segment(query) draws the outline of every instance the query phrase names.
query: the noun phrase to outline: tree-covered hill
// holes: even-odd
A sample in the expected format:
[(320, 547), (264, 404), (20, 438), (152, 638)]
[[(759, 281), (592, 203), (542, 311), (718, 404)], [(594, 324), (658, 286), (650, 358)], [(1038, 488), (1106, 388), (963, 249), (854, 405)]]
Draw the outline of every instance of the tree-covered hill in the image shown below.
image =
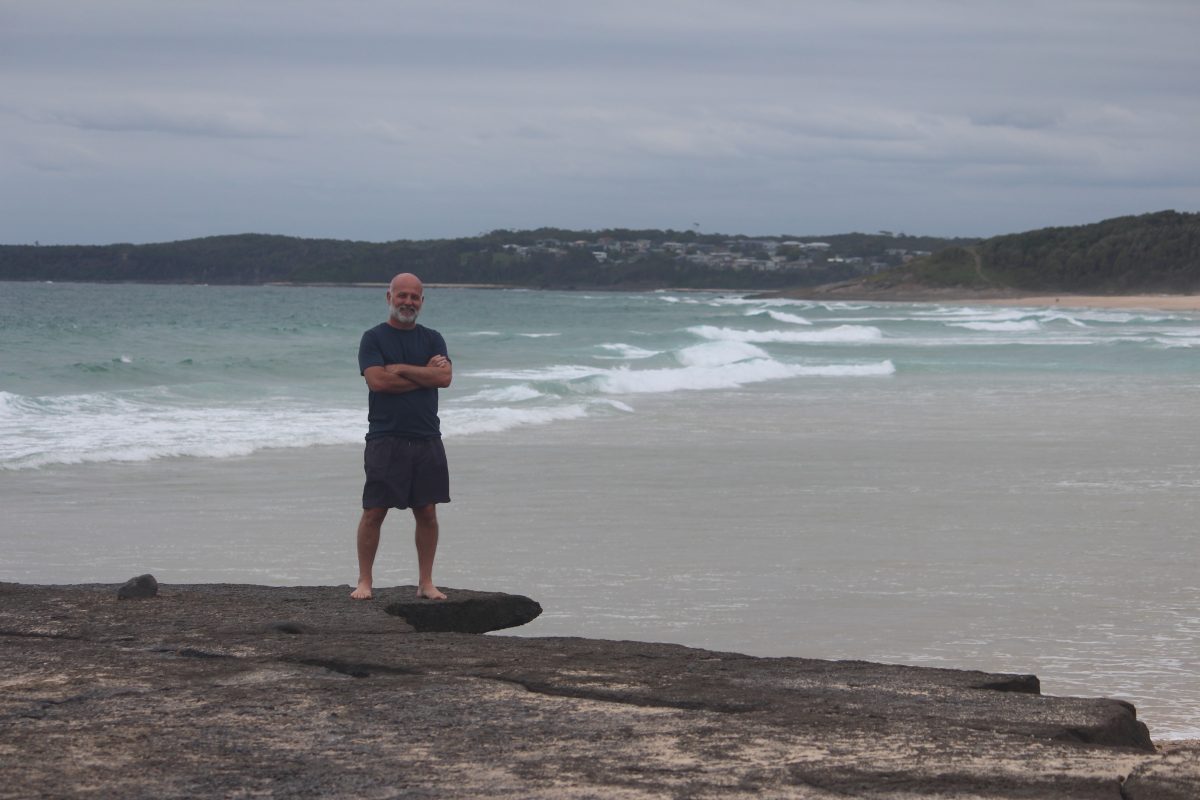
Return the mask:
[(1187, 293), (1200, 292), (1200, 214), (1164, 211), (1150, 214), (1114, 218), (1090, 225), (1050, 228), (990, 238), (968, 247), (951, 247), (912, 262), (902, 268), (879, 274), (869, 281), (877, 287), (905, 283), (935, 287), (996, 288), (1054, 292), (1099, 293), (1164, 292)]
[(250, 234), (219, 236), (166, 243), (59, 246), (0, 245), (0, 280), (257, 284), (272, 282), (342, 283), (385, 282), (399, 270), (413, 271), (430, 283), (477, 283), (548, 287), (648, 288), (671, 287), (773, 288), (816, 284), (849, 279), (899, 263), (904, 254), (977, 241), (889, 234), (843, 234), (827, 237), (753, 237), (653, 229), (584, 231), (545, 228), (525, 231), (500, 230), (469, 238), (378, 243)]
[(1105, 293), (1200, 291), (1200, 214), (1166, 211), (1073, 227), (1050, 228), (980, 240), (855, 233), (821, 236), (752, 237), (657, 229), (584, 231), (545, 228), (525, 231), (500, 230), (470, 238), (379, 243), (252, 234), (209, 237), (168, 243), (59, 246), (0, 245), (0, 280), (257, 284), (272, 282), (343, 283), (386, 282), (397, 270), (413, 271), (430, 283), (481, 283), (537, 287), (793, 289), (846, 281), (861, 281), (864, 288), (886, 289), (897, 286)]

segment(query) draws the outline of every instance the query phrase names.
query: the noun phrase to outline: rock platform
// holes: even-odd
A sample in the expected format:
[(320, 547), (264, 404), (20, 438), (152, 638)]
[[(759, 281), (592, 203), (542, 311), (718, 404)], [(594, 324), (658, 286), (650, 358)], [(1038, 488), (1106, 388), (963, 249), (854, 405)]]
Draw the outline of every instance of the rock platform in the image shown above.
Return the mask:
[(156, 595), (119, 600), (116, 585), (52, 586), (0, 585), (0, 798), (352, 797), (357, 798), (750, 798), (1055, 798), (1153, 800), (1200, 797), (1200, 751), (1187, 743), (1156, 749), (1131, 705), (1113, 700), (1041, 696), (1034, 676), (787, 658), (761, 658), (643, 642), (419, 632), (417, 626), (480, 628), (537, 614), (537, 603), (517, 596), (446, 589), (450, 601), (431, 611), (413, 610), (413, 587), (378, 590), (374, 602), (351, 601), (348, 587), (270, 587), (239, 585), (159, 585)]

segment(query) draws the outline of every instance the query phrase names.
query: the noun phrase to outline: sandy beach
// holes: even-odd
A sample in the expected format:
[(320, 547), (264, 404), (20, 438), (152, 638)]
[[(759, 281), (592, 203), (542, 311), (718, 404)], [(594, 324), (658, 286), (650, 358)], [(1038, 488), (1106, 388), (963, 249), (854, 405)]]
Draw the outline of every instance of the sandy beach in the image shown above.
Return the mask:
[(1047, 307), (1149, 310), (1189, 312), (1200, 311), (1200, 294), (1140, 294), (1118, 295), (1049, 294), (1022, 294), (1013, 290), (974, 290), (958, 288), (935, 288), (907, 285), (879, 289), (865, 288), (862, 283), (857, 282), (849, 285), (840, 284), (822, 287), (798, 288), (762, 293), (754, 296), (765, 298), (776, 297), (816, 301), (917, 302), (1024, 307)]
[(1071, 308), (1138, 309), (1147, 309), (1165, 311), (1200, 311), (1200, 295), (1158, 295), (1140, 294), (1136, 295), (1041, 295), (999, 299), (1000, 298), (970, 299), (972, 303), (981, 303), (990, 305), (1045, 306), (1055, 306)]

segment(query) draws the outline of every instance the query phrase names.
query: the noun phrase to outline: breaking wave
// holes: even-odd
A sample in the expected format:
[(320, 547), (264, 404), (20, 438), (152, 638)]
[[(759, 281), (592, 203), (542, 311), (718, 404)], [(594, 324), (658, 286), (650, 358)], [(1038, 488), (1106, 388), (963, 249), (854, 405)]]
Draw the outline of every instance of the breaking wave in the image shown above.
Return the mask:
[(688, 328), (689, 332), (706, 339), (761, 343), (811, 343), (815, 344), (875, 342), (883, 338), (882, 330), (874, 326), (848, 325), (840, 325), (832, 328), (810, 331), (776, 330), (757, 331), (705, 325)]

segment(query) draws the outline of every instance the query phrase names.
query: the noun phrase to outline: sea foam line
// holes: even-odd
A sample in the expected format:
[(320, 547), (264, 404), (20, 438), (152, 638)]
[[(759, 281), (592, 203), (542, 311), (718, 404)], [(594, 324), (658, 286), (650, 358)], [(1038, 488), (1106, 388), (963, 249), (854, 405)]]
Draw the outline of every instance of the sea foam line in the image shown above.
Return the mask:
[(850, 325), (840, 325), (833, 328), (810, 331), (793, 331), (775, 330), (757, 331), (704, 325), (687, 328), (689, 332), (706, 339), (761, 343), (857, 343), (877, 341), (883, 338), (882, 330), (872, 326)]
[[(714, 349), (701, 345), (683, 349), (677, 356), (683, 365), (675, 368), (632, 369), (627, 366), (609, 368), (578, 365), (558, 365), (534, 370), (491, 371), (473, 374), (485, 377), (533, 382), (560, 383), (563, 394), (635, 394), (728, 389), (761, 382), (799, 377), (871, 377), (892, 375), (897, 370), (891, 360), (859, 364), (788, 364), (766, 357), (760, 349), (741, 343), (718, 342)], [(742, 345), (742, 349), (730, 348), (729, 344)]]
[[(275, 401), (235, 407), (171, 406), (98, 394), (47, 398), (27, 398), (14, 403), (11, 395), (0, 399), (0, 469), (24, 469), (50, 465), (104, 462), (138, 462), (170, 457), (224, 458), (242, 456), (267, 448), (340, 444), (362, 440), (364, 429), (361, 410), (319, 408)], [(71, 425), (63, 426), (64, 416), (69, 416)]]
[(1042, 326), (1038, 321), (1034, 320), (1000, 321), (995, 322), (983, 321), (945, 323), (949, 327), (954, 327), (983, 332), (1027, 332), (1040, 330)]
[[(19, 470), (58, 465), (116, 462), (144, 462), (173, 457), (218, 458), (242, 457), (266, 449), (361, 443), (367, 428), (362, 408), (328, 408), (276, 401), (227, 407), (176, 406), (99, 394), (34, 399), (0, 391), (0, 470)], [(489, 404), (475, 407), (457, 405), (442, 409), (443, 432), (447, 439), (585, 417), (595, 410), (634, 411), (628, 405), (610, 398), (591, 398), (564, 404), (553, 399), (548, 403), (515, 407), (509, 404), (541, 399), (544, 394), (525, 385), (481, 391), (465, 399)]]
[(617, 354), (612, 356), (598, 356), (598, 358), (617, 358), (631, 360), (637, 360), (649, 358), (659, 355), (662, 351), (644, 349), (636, 346), (622, 343), (605, 343), (597, 345), (598, 348), (612, 352)]
[(777, 311), (770, 309), (757, 309), (746, 312), (746, 316), (752, 316), (767, 315), (771, 318), (779, 322), (800, 325), (812, 325), (811, 321), (798, 315)]

